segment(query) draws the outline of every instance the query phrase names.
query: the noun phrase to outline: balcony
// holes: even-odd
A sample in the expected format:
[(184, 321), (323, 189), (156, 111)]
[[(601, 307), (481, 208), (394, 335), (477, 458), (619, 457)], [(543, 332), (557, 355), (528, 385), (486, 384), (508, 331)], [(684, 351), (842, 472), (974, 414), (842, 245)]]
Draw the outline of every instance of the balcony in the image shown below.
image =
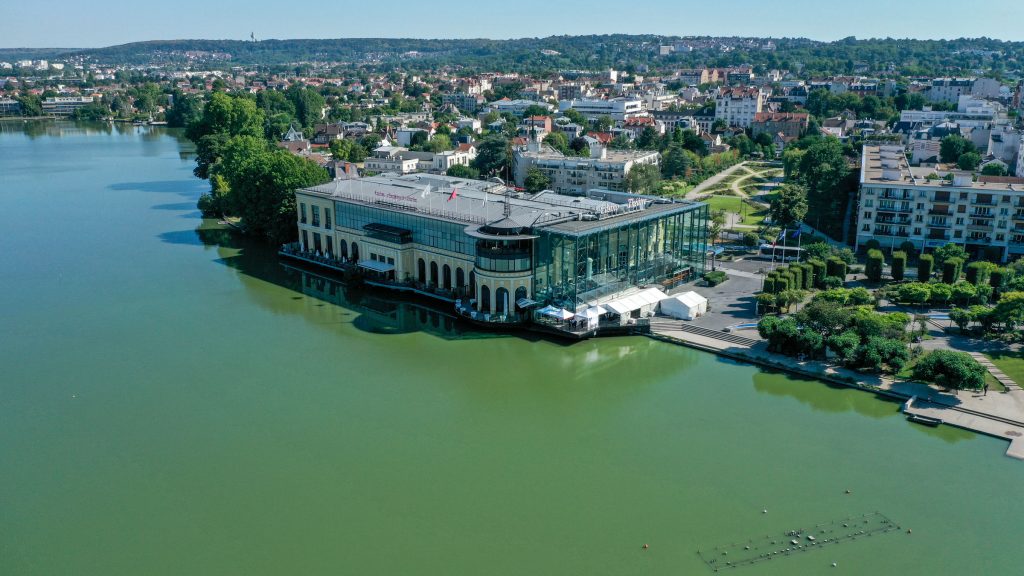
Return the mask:
[(972, 205), (983, 206), (995, 206), (997, 203), (995, 199), (991, 197), (989, 198), (975, 198), (971, 203)]
[(911, 220), (908, 218), (897, 218), (884, 216), (880, 216), (876, 218), (876, 223), (881, 224), (889, 224), (906, 226), (911, 224)]
[(972, 231), (977, 231), (990, 232), (993, 230), (993, 226), (989, 225), (983, 225), (969, 224), (966, 229)]
[(896, 231), (888, 229), (876, 228), (874, 232), (875, 236), (883, 236), (899, 238), (904, 238), (909, 237), (909, 233), (906, 231)]
[(928, 215), (945, 216), (951, 216), (953, 213), (951, 209), (945, 207), (941, 208), (933, 208), (928, 211)]
[(928, 240), (949, 240), (950, 238), (949, 234), (944, 232), (936, 231), (930, 231), (927, 237)]
[(1019, 211), (1015, 212), (1013, 216), (1012, 215), (1013, 220), (1019, 220), (1024, 221), (1024, 210), (1017, 210)]
[(970, 214), (970, 217), (975, 218), (994, 218), (996, 214), (989, 212), (981, 212), (975, 211)]
[(929, 228), (948, 229), (952, 227), (951, 223), (947, 222), (929, 222), (928, 225)]
[(909, 203), (903, 206), (880, 204), (877, 210), (880, 212), (887, 212), (908, 213), (913, 211), (912, 207)]

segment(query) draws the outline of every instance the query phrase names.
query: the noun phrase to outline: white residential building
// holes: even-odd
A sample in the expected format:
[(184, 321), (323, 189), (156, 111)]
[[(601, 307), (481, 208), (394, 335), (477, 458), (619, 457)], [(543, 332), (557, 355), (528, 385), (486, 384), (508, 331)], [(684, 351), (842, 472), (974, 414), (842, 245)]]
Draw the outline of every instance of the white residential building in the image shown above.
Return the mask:
[(907, 163), (902, 146), (865, 146), (862, 156), (858, 205), (856, 245), (861, 246), (873, 238), (886, 249), (893, 249), (908, 241), (918, 250), (931, 250), (949, 243), (961, 244), (973, 255), (990, 250), (993, 256), (1004, 262), (1008, 259), (1024, 253), (1024, 179), (981, 176), (975, 181), (972, 173), (959, 171), (939, 174), (933, 168), (914, 168)]
[(749, 128), (753, 122), (756, 115), (761, 112), (767, 100), (768, 94), (759, 88), (749, 87), (726, 87), (719, 90), (715, 98), (716, 105), (715, 114), (715, 120), (723, 120), (730, 126)]
[(564, 100), (559, 102), (559, 109), (562, 113), (572, 108), (589, 119), (597, 119), (603, 116), (610, 116), (613, 120), (621, 122), (628, 118), (644, 115), (643, 101), (638, 98), (615, 98), (610, 100), (590, 99)]
[(554, 106), (548, 103), (522, 99), (517, 100), (501, 100), (493, 102), (488, 105), (490, 109), (499, 113), (509, 113), (517, 117), (522, 117), (527, 109), (533, 106), (539, 106), (544, 108), (550, 112), (554, 110)]
[(550, 188), (557, 193), (572, 195), (585, 195), (589, 190), (602, 189), (625, 191), (625, 177), (635, 165), (646, 164), (658, 165), (661, 156), (656, 151), (633, 151), (607, 150), (594, 139), (590, 139), (591, 158), (565, 156), (552, 148), (534, 143), (528, 146), (519, 148), (514, 151), (514, 168), (515, 180), (518, 186), (523, 186), (528, 171), (532, 168), (537, 168), (551, 180)]
[(932, 82), (930, 87), (926, 94), (929, 101), (936, 102), (958, 102), (959, 97), (963, 95), (971, 95), (975, 79), (971, 78), (936, 78)]

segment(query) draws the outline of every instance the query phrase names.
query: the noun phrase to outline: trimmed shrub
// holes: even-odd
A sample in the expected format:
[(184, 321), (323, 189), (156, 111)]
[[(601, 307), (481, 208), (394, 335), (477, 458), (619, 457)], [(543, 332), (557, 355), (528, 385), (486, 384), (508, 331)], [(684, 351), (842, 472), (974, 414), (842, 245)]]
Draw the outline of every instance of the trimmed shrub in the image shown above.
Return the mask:
[(905, 253), (908, 258), (914, 255), (917, 251), (913, 243), (909, 240), (901, 243), (899, 247), (899, 250)]
[(872, 238), (864, 243), (864, 249), (869, 253), (873, 250), (877, 250), (881, 248), (881, 243), (877, 240)]
[(930, 254), (923, 254), (919, 256), (918, 267), (918, 281), (927, 283), (931, 279), (934, 269), (934, 257)]
[(820, 289), (824, 287), (823, 283), (827, 275), (826, 272), (826, 264), (823, 260), (814, 259), (807, 262), (813, 269), (813, 286)]
[(791, 285), (791, 280), (789, 276), (785, 274), (781, 274), (776, 277), (775, 283), (775, 289), (772, 293), (777, 294), (790, 289)]
[(722, 271), (713, 271), (705, 274), (705, 280), (708, 286), (715, 286), (725, 281), (728, 277), (726, 273)]
[(987, 284), (992, 270), (995, 266), (989, 262), (976, 261), (968, 264), (966, 268), (966, 278), (968, 282), (976, 286), (983, 284)]
[(955, 284), (960, 278), (963, 264), (963, 260), (956, 258), (949, 258), (943, 262), (942, 269), (942, 282), (948, 284)]
[(1005, 289), (1009, 276), (1008, 269), (1003, 267), (998, 267), (991, 270), (989, 278), (989, 283), (997, 295), (1003, 290)]
[(826, 263), (826, 276), (839, 278), (843, 283), (845, 281), (847, 270), (847, 265), (843, 260), (837, 257), (830, 257)]
[(771, 273), (766, 276), (763, 283), (763, 287), (762, 292), (765, 294), (774, 294), (776, 291), (777, 275)]
[(881, 281), (884, 262), (884, 255), (879, 249), (870, 249), (867, 254), (867, 259), (865, 269), (865, 274), (868, 280), (876, 283)]
[(840, 278), (832, 276), (826, 276), (822, 283), (824, 289), (829, 290), (841, 288), (843, 286), (843, 282)]
[(901, 250), (892, 253), (891, 271), (891, 275), (894, 281), (900, 282), (904, 279), (907, 257), (907, 253)]
[(791, 288), (798, 290), (803, 287), (803, 268), (799, 266), (795, 265), (790, 265), (788, 268), (788, 272), (792, 279)]
[(809, 263), (803, 262), (795, 265), (799, 266), (803, 274), (803, 290), (811, 290), (814, 286), (814, 268)]

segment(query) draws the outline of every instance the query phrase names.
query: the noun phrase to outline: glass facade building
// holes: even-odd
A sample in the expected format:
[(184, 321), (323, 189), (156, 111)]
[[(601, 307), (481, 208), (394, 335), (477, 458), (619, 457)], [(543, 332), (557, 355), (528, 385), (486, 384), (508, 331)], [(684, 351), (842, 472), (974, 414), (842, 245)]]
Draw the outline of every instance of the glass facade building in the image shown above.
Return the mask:
[(563, 195), (548, 191), (525, 195), (500, 184), (432, 175), (383, 176), (339, 181), (296, 191), (298, 243), (290, 253), (325, 266), (358, 270), (365, 279), (451, 301), (459, 313), (482, 322), (518, 323), (528, 319), (531, 308), (551, 304), (573, 313), (640, 287), (659, 287), (666, 290), (704, 275), (708, 210), (705, 204), (675, 201), (608, 190), (592, 190), (584, 197)]
[(668, 289), (704, 274), (708, 210), (705, 204), (673, 205), (677, 209), (649, 215), (641, 213), (626, 221), (591, 227), (556, 226), (537, 230), (538, 237), (534, 242), (534, 279), (535, 299), (573, 311), (579, 306), (633, 286), (658, 285)]

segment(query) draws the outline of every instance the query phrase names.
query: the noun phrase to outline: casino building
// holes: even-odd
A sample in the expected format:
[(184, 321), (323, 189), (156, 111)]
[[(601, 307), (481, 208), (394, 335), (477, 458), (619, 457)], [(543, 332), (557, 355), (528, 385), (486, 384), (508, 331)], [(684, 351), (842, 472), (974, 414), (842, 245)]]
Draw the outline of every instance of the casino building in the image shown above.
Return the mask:
[(706, 205), (604, 190), (592, 190), (585, 196), (567, 196), (548, 191), (532, 194), (518, 192), (497, 181), (481, 181), (426, 174), (386, 175), (336, 181), (295, 191), (299, 242), (282, 247), (281, 255), (349, 273), (357, 272), (367, 284), (411, 292), (448, 302), (462, 315), (479, 323), (516, 324), (530, 321), (530, 310), (549, 305), (569, 314), (645, 287), (670, 288), (704, 274), (708, 212)]

